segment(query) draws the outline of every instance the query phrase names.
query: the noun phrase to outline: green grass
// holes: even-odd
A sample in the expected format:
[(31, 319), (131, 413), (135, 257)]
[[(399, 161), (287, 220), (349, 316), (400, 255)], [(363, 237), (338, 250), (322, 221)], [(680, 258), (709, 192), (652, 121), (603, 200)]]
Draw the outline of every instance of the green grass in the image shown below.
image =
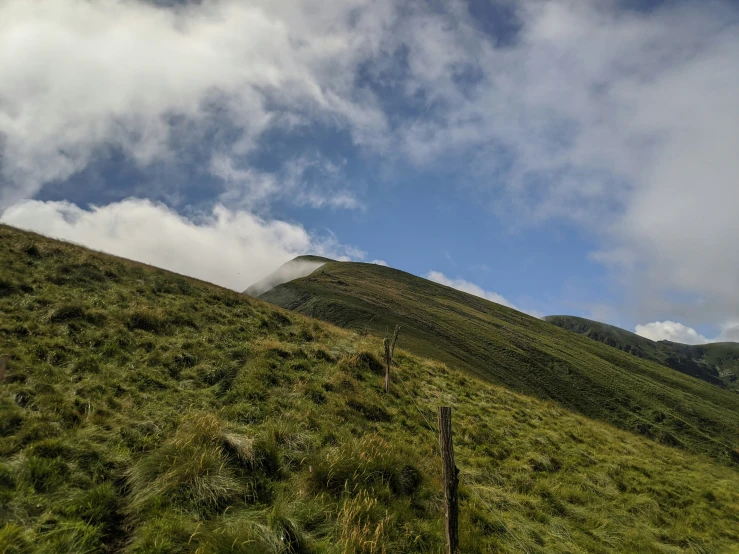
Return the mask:
[(610, 325), (573, 316), (547, 316), (545, 320), (564, 329), (575, 332), (641, 358), (652, 361), (716, 385), (739, 391), (739, 343), (716, 343), (701, 345), (689, 345), (667, 341), (653, 341), (630, 332)]
[(436, 405), (454, 406), (455, 451), (461, 472), (460, 503), (462, 552), (736, 552), (739, 541), (739, 473), (705, 456), (665, 446), (564, 409), (556, 403), (518, 394), (445, 364), (419, 357), (404, 349), (401, 330), (391, 393), (382, 392), (381, 340), (334, 327), (215, 286), (0, 225), (0, 279), (9, 284), (0, 300), (0, 349), (11, 356), (6, 379), (0, 386), (0, 553), (118, 552), (135, 553), (443, 552), (441, 473), (434, 426)]
[(310, 275), (276, 287), (259, 297), (277, 305), (351, 329), (380, 336), (397, 324), (401, 324), (401, 345), (416, 354), (436, 359), (522, 393), (556, 401), (563, 406), (587, 416), (689, 451), (705, 453), (724, 463), (731, 463), (731, 452), (739, 443), (739, 398), (736, 394), (566, 331), (554, 325), (472, 295), (393, 269), (372, 264), (333, 262), (325, 265)]

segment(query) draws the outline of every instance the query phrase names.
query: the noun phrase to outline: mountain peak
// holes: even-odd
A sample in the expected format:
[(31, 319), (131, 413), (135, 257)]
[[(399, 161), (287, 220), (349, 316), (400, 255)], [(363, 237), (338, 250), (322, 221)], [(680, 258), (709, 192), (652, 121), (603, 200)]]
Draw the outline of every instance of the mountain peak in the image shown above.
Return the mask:
[(276, 286), (295, 279), (307, 276), (326, 263), (330, 263), (336, 261), (328, 258), (314, 255), (301, 255), (285, 263), (272, 273), (259, 281), (249, 286), (244, 292), (245, 294), (256, 297), (268, 291)]

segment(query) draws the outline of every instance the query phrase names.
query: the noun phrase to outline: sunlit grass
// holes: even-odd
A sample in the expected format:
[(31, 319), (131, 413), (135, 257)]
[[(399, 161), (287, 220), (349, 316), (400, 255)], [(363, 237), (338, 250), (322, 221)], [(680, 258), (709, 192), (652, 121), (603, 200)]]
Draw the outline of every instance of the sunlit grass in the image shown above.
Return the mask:
[(436, 405), (453, 405), (457, 463), (461, 470), (461, 535), (463, 552), (731, 552), (739, 542), (739, 473), (706, 457), (671, 448), (573, 413), (556, 404), (520, 395), (435, 361), (419, 358), (402, 349), (402, 331), (391, 394), (382, 390), (381, 341), (336, 328), (203, 283), (0, 226), (0, 279), (6, 284), (0, 297), (0, 348), (12, 356), (6, 380), (0, 386), (0, 552), (250, 553), (443, 552), (443, 501), (434, 421)]

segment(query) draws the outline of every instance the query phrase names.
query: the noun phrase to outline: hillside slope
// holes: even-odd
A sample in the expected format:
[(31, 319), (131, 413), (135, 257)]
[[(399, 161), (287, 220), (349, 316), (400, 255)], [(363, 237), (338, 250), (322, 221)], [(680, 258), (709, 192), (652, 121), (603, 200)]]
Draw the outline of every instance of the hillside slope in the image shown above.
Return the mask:
[(739, 343), (716, 343), (701, 345), (689, 345), (667, 341), (653, 341), (617, 327), (575, 316), (546, 316), (545, 320), (564, 329), (578, 333), (644, 359), (656, 362), (681, 372), (698, 378), (716, 385), (739, 391)]
[(739, 398), (730, 392), (598, 343), (517, 311), (401, 271), (371, 264), (332, 262), (310, 275), (275, 287), (259, 297), (277, 305), (345, 327), (380, 335), (396, 324), (402, 325), (403, 343), (408, 350), (472, 372), (493, 382), (523, 393), (557, 401), (561, 405), (586, 415), (694, 452), (704, 452), (724, 461), (729, 459), (728, 451), (739, 441)]
[(442, 499), (434, 411), (439, 404), (454, 406), (455, 450), (461, 478), (460, 500), (462, 552), (471, 553), (735, 552), (739, 539), (739, 473), (706, 457), (663, 446), (564, 410), (557, 405), (517, 394), (399, 349), (391, 394), (383, 394), (378, 339), (347, 332), (221, 288), (0, 225), (0, 352), (12, 356), (0, 388), (0, 552), (48, 554), (106, 552), (145, 553), (439, 553), (443, 552)]

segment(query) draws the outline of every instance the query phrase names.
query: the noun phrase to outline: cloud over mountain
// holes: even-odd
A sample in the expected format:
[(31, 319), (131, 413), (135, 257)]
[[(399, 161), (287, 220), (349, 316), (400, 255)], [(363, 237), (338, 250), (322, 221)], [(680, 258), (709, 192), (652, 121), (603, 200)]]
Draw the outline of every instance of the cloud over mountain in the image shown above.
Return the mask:
[(189, 218), (182, 216), (162, 205), (139, 199), (130, 199), (126, 201), (86, 210), (70, 203), (27, 201), (5, 211), (0, 221), (22, 228), (32, 229), (51, 237), (63, 239), (214, 283), (240, 291), (294, 257), (307, 253), (325, 255), (338, 258), (361, 257), (361, 252), (343, 247), (332, 237), (318, 237), (310, 234), (299, 224), (276, 220), (266, 221), (247, 212), (235, 212), (217, 205), (211, 213), (198, 214)]

